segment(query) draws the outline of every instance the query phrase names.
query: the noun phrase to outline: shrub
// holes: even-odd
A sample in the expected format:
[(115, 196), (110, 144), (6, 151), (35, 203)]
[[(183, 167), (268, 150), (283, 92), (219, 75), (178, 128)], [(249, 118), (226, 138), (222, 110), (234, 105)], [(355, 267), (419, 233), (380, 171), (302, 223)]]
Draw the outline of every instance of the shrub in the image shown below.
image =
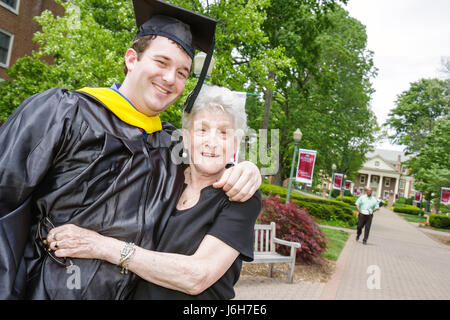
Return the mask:
[(396, 207), (398, 206), (393, 207), (393, 211), (403, 213), (415, 215), (423, 214), (424, 212), (424, 210), (422, 210), (416, 207), (407, 205), (403, 205), (402, 207)]
[(429, 220), (430, 226), (431, 226), (435, 228), (450, 229), (450, 216), (448, 216), (440, 214), (433, 214), (429, 215)]
[(331, 197), (334, 198), (336, 198), (340, 196), (340, 190), (336, 189), (332, 189), (331, 193)]
[[(344, 196), (343, 198), (343, 202), (347, 203), (354, 206), (356, 202), (357, 199), (353, 198), (355, 197)], [(340, 196), (336, 198), (337, 201), (341, 201), (341, 197)]]
[[(324, 199), (322, 198), (310, 197), (302, 195), (293, 191), (292, 190), (290, 197), (292, 199), (311, 202), (331, 205), (335, 205), (343, 207), (348, 207), (348, 204), (339, 201)], [(268, 195), (270, 194), (275, 195), (279, 195), (282, 199), (287, 197), (287, 189), (276, 185), (268, 184), (261, 184), (260, 189), (261, 193)]]
[(450, 213), (450, 205), (444, 205), (440, 204), (439, 213), (440, 214), (445, 214)]
[[(303, 262), (311, 265), (315, 261), (323, 259), (320, 254), (325, 251), (327, 244), (327, 239), (325, 235), (304, 208), (300, 208), (293, 202), (286, 204), (282, 202), (279, 196), (272, 196), (263, 199), (262, 206), (263, 210), (259, 218), (260, 222), (264, 224), (270, 224), (272, 221), (276, 223), (276, 237), (288, 241), (300, 242), (302, 247), (297, 250), (296, 258), (296, 262)], [(282, 254), (290, 255), (290, 248), (285, 246), (277, 246), (277, 251)]]
[(392, 206), (395, 207), (399, 207), (397, 208), (404, 207), (405, 207), (405, 204), (401, 202), (395, 201), (397, 202), (394, 202)]
[[(321, 198), (309, 197), (298, 194), (294, 192), (291, 192), (290, 200), (296, 202), (301, 208), (306, 208), (309, 214), (319, 219), (331, 221), (336, 220), (342, 221), (348, 224), (348, 226), (354, 226), (357, 222), (357, 218), (354, 217), (352, 210), (347, 203), (339, 201), (325, 199)], [(268, 184), (262, 184), (260, 189), (263, 194), (271, 195), (278, 195), (281, 201), (285, 202), (288, 189), (277, 186)]]
[(346, 222), (350, 226), (354, 226), (357, 222), (357, 218), (353, 215), (353, 211), (349, 208), (344, 208), (336, 206), (324, 204), (308, 202), (296, 200), (294, 200), (300, 207), (307, 209), (308, 213), (313, 216), (319, 219), (331, 221), (336, 220), (340, 220)]

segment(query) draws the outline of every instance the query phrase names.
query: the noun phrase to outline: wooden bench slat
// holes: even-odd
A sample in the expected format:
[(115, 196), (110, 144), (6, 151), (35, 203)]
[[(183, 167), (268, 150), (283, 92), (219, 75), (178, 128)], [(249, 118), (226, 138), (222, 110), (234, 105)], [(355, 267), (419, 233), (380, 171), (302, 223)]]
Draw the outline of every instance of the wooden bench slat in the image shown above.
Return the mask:
[[(273, 263), (288, 263), (290, 267), (290, 270), (288, 274), (288, 279), (291, 284), (293, 281), (293, 275), (295, 266), (296, 250), (301, 247), (301, 244), (297, 242), (292, 242), (279, 239), (275, 237), (276, 229), (276, 224), (272, 221), (270, 225), (262, 225), (256, 224), (254, 227), (254, 261), (244, 263), (269, 263), (270, 265), (269, 276), (272, 277)], [(275, 243), (291, 247), (291, 254), (287, 257), (275, 252)]]

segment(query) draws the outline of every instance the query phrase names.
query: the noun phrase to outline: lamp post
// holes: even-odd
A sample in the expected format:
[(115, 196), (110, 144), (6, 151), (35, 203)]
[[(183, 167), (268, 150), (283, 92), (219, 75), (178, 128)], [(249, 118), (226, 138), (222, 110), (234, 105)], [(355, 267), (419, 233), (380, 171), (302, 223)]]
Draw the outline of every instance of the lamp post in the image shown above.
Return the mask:
[[(194, 58), (193, 65), (193, 72), (196, 77), (199, 77), (201, 73), (207, 54), (203, 52), (199, 52)], [(210, 64), (208, 68), (206, 78), (209, 78), (212, 72), (215, 62), (214, 56), (213, 58), (212, 56)]]
[(334, 172), (337, 168), (338, 167), (334, 164), (332, 164), (332, 177), (330, 185), (330, 189), (328, 199), (331, 199), (331, 195), (333, 187), (334, 181)]
[(430, 198), (431, 194), (429, 193), (427, 193), (426, 206), (425, 211), (428, 212), (429, 212)]
[[(435, 198), (436, 194), (433, 192), (432, 191), (431, 197), (431, 201)], [(432, 208), (431, 209), (431, 213), (437, 213), (433, 211), (436, 211), (434, 210), (433, 209), (434, 208), (435, 210), (435, 207), (432, 203), (431, 206)]]
[(293, 134), (294, 146), (294, 151), (292, 161), (290, 176), (289, 181), (288, 190), (286, 198), (286, 203), (290, 202), (289, 201), (291, 191), (292, 187), (292, 182), (295, 164), (295, 161), (298, 148), (298, 145), (302, 138), (302, 133), (298, 127), (297, 129)]
[(344, 191), (345, 185), (345, 181), (347, 177), (344, 173), (342, 180), (343, 178), (341, 185), (341, 202), (343, 202)]

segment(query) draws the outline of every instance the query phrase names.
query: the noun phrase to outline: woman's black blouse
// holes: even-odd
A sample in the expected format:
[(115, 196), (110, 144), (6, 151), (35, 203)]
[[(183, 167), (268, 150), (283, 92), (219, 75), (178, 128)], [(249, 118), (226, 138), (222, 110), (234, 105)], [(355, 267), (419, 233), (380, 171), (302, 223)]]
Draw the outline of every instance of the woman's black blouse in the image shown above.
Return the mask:
[(169, 219), (158, 244), (156, 251), (191, 255), (195, 253), (205, 235), (209, 234), (219, 239), (240, 252), (238, 257), (227, 271), (217, 282), (200, 294), (195, 296), (169, 289), (141, 280), (138, 285), (134, 299), (232, 299), (235, 295), (233, 286), (238, 281), (243, 261), (253, 261), (254, 224), (261, 209), (261, 195), (259, 191), (246, 202), (230, 202), (222, 189), (216, 189), (210, 186), (201, 190), (200, 199), (194, 207), (184, 210), (176, 210)]

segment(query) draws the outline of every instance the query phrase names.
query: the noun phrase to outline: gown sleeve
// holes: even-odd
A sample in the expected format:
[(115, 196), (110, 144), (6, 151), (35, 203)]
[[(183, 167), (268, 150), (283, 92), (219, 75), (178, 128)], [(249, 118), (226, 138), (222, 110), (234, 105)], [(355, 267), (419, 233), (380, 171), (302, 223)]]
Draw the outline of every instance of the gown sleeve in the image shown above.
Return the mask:
[(69, 135), (70, 114), (74, 109), (65, 89), (58, 88), (49, 90), (26, 99), (0, 128), (0, 299), (9, 299), (20, 298), (20, 292), (24, 289), (26, 273), (23, 258), (23, 254), (26, 242), (30, 232), (32, 193), (43, 179), (50, 168), (62, 145), (65, 135)]

